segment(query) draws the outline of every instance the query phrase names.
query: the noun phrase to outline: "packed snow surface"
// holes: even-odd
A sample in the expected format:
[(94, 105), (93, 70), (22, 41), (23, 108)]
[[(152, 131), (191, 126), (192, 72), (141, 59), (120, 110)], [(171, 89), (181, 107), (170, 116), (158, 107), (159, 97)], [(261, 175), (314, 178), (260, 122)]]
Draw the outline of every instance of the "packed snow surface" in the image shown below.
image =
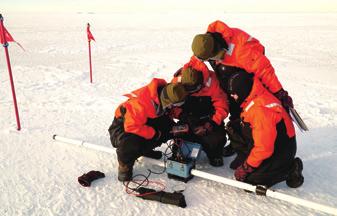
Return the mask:
[[(260, 40), (266, 46), (266, 55), (270, 59), (283, 86), (294, 99), (295, 106), (311, 130), (305, 134), (297, 130), (298, 156), (303, 159), (305, 182), (301, 188), (289, 189), (284, 182), (272, 187), (277, 191), (337, 208), (337, 70), (337, 14), (250, 14), (167, 12), (162, 13), (131, 13), (100, 14), (88, 13), (58, 14), (31, 14), (3, 13), (5, 25), (15, 39), (23, 45), (26, 51), (22, 51), (17, 45), (11, 44), (9, 48), (22, 126), (22, 130), (17, 132), (5, 56), (1, 54), (0, 67), (0, 215), (183, 215), (324, 215), (323, 213), (270, 198), (257, 196), (229, 186), (196, 177), (186, 184), (169, 179), (164, 175), (151, 175), (152, 180), (163, 182), (170, 193), (177, 187), (183, 187), (187, 205), (186, 209), (144, 200), (126, 194), (123, 185), (117, 181), (117, 161), (115, 155), (59, 143), (52, 140), (53, 134), (81, 140), (111, 148), (107, 130), (113, 118), (115, 108), (126, 99), (122, 95), (146, 84), (154, 77), (165, 78), (168, 82), (176, 70), (189, 60), (191, 53), (190, 44), (195, 34), (205, 32), (208, 24), (218, 18), (233, 27), (241, 28)], [(233, 172), (228, 166), (233, 157), (225, 158), (225, 165), (220, 168), (211, 168), (204, 153), (198, 162), (197, 169), (233, 179)], [(105, 173), (106, 177), (95, 182), (87, 189), (78, 184), (77, 177), (91, 170), (99, 170)], [(88, 49), (85, 29), (88, 21), (91, 25), (91, 30), (97, 42), (92, 42), (93, 76), (94, 84), (89, 83)], [(147, 174), (148, 163), (137, 163), (133, 172)]]

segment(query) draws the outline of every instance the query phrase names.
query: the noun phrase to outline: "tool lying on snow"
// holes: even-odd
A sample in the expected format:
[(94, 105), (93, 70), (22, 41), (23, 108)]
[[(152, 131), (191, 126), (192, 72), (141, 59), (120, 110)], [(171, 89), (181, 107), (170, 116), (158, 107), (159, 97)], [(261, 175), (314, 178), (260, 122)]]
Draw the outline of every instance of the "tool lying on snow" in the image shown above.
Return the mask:
[[(237, 181), (232, 179), (226, 178), (198, 170), (192, 168), (190, 171), (191, 175), (218, 182), (227, 185), (242, 189), (248, 191), (255, 193), (255, 194), (270, 197), (284, 201), (320, 211), (334, 215), (337, 215), (337, 209), (335, 208), (313, 202), (299, 198), (295, 197), (272, 190), (260, 185), (253, 185), (246, 183)], [(88, 148), (110, 153), (114, 152), (112, 148), (100, 146), (82, 141), (67, 138), (54, 135), (53, 139), (59, 142), (71, 144), (79, 146), (83, 146)], [(158, 160), (149, 159), (147, 158), (146, 160), (154, 164), (158, 165), (163, 166), (162, 162)]]
[(180, 192), (168, 193), (169, 192), (159, 191), (158, 192), (152, 189), (147, 188), (143, 187), (141, 187), (137, 190), (139, 193), (140, 194), (136, 197), (139, 197), (143, 199), (148, 200), (158, 201), (162, 203), (175, 205), (180, 207), (184, 208), (186, 207), (186, 203), (184, 195)]
[(290, 107), (289, 109), (291, 118), (302, 132), (304, 131), (308, 131), (309, 130), (307, 126), (296, 110), (297, 109), (293, 108)]

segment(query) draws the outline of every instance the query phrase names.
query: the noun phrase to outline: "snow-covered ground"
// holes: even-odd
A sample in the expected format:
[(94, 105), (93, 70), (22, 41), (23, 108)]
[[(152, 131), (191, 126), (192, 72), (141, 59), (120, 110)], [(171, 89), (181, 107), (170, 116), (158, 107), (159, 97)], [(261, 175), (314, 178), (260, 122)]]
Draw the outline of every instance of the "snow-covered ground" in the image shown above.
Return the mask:
[[(299, 189), (289, 189), (284, 182), (272, 187), (278, 191), (337, 208), (337, 131), (337, 14), (237, 14), (165, 12), (166, 13), (66, 14), (28, 14), (3, 13), (6, 27), (25, 48), (26, 53), (12, 43), (10, 50), (22, 126), (20, 133), (16, 129), (10, 87), (4, 54), (0, 54), (0, 215), (171, 215), (325, 215), (320, 212), (264, 197), (259, 197), (231, 187), (196, 177), (186, 184), (169, 179), (164, 175), (151, 175), (152, 179), (164, 182), (167, 190), (172, 192), (176, 186), (184, 186), (187, 205), (185, 209), (144, 200), (125, 194), (122, 184), (117, 181), (117, 156), (58, 143), (52, 141), (52, 134), (83, 140), (110, 148), (107, 130), (112, 120), (116, 106), (125, 99), (121, 95), (147, 83), (154, 77), (161, 77), (169, 80), (174, 72), (191, 57), (190, 45), (194, 35), (205, 31), (208, 24), (217, 19), (223, 20), (231, 26), (242, 28), (260, 40), (266, 47), (266, 54), (272, 62), (281, 81), (294, 100), (296, 107), (310, 128), (309, 132), (303, 134), (298, 131), (298, 155), (303, 159), (305, 182)], [(225, 158), (225, 166), (221, 168), (211, 168), (204, 155), (198, 162), (198, 169), (233, 179), (233, 172), (227, 166), (233, 158)], [(85, 29), (87, 21), (90, 25), (97, 42), (92, 46), (94, 83), (89, 83), (87, 44)], [(77, 183), (77, 177), (91, 170), (99, 170), (105, 173), (106, 177), (93, 183), (91, 188), (84, 188)], [(147, 164), (136, 164), (135, 173), (146, 173)]]

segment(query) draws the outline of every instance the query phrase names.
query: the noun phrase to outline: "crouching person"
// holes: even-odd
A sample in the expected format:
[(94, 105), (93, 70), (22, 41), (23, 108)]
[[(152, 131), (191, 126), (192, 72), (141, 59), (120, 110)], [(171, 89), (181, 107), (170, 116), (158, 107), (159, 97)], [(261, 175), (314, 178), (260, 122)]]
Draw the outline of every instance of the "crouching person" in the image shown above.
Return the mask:
[(111, 143), (116, 150), (118, 161), (118, 181), (128, 181), (132, 180), (132, 176), (133, 166), (137, 158), (141, 156), (146, 156), (159, 159), (161, 156), (161, 151), (154, 151), (153, 149), (159, 146), (164, 142), (171, 138), (170, 131), (174, 123), (168, 114), (170, 109), (175, 106), (180, 106), (184, 101), (186, 94), (185, 90), (181, 84), (167, 84), (165, 80), (155, 78), (147, 85), (125, 96), (130, 97), (127, 101), (123, 103), (116, 109), (114, 119), (109, 129)]
[(281, 181), (285, 181), (289, 187), (295, 188), (300, 186), (305, 182), (302, 174), (303, 164), (300, 158), (295, 158), (296, 152), (296, 139), (294, 126), (289, 115), (282, 105), (280, 101), (267, 90), (262, 85), (258, 79), (253, 79), (252, 76), (246, 73), (239, 72), (232, 75), (229, 80), (228, 87), (228, 92), (242, 108), (241, 119), (239, 127), (229, 129), (229, 136), (233, 136), (236, 141), (233, 147), (238, 153), (237, 157), (231, 164), (231, 168), (235, 169), (235, 179), (256, 185), (261, 184), (269, 187)]
[(171, 82), (178, 82), (182, 83), (189, 94), (185, 101), (185, 103), (182, 107), (182, 112), (178, 115), (179, 122), (187, 123), (191, 129), (189, 135), (182, 137), (189, 141), (196, 142), (201, 144), (209, 160), (210, 165), (217, 167), (223, 165), (222, 151), (226, 142), (226, 134), (224, 128), (224, 120), (228, 114), (228, 104), (227, 97), (221, 88), (214, 72), (208, 70), (207, 66), (202, 62), (193, 56), (187, 64), (185, 64), (181, 71), (178, 71)]

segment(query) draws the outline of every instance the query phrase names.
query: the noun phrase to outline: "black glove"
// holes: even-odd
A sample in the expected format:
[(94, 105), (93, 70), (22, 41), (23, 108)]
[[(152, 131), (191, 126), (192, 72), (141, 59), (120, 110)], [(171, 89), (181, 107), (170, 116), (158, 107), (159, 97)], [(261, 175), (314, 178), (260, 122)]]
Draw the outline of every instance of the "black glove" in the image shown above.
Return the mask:
[(204, 125), (206, 128), (208, 132), (210, 132), (214, 130), (217, 126), (217, 122), (216, 124), (212, 119), (209, 119)]
[(193, 131), (195, 135), (200, 136), (206, 135), (208, 133), (213, 131), (215, 126), (216, 126), (216, 123), (214, 121), (210, 120), (207, 121), (201, 125), (195, 128), (194, 129)]
[(91, 171), (87, 173), (82, 175), (83, 176), (78, 177), (78, 181), (81, 185), (85, 187), (89, 187), (90, 186), (92, 181), (93, 181), (100, 178), (104, 178), (105, 176), (105, 174), (99, 171)]
[(175, 72), (173, 76), (176, 77), (180, 75), (183, 68), (182, 67), (180, 68)]
[(166, 132), (168, 131), (164, 131), (157, 129), (156, 128), (156, 132), (153, 138), (152, 137), (152, 141), (156, 142), (159, 147), (162, 143), (163, 143), (173, 138), (173, 137), (172, 133)]
[(188, 133), (189, 132), (189, 128), (188, 124), (178, 124), (174, 126), (173, 125), (171, 132), (174, 138), (175, 137), (180, 137)]
[(241, 118), (236, 118), (236, 119), (228, 121), (228, 122), (225, 127), (226, 132), (230, 134), (237, 133), (240, 131), (241, 131)]
[(151, 139), (155, 141), (160, 141), (161, 140), (163, 135), (161, 131), (157, 129), (155, 132), (155, 134), (153, 138)]
[(281, 102), (283, 107), (288, 111), (290, 107), (293, 108), (294, 108), (293, 101), (291, 97), (289, 96), (287, 91), (285, 91), (282, 87), (282, 89), (275, 93), (274, 92), (275, 97), (277, 97)]

